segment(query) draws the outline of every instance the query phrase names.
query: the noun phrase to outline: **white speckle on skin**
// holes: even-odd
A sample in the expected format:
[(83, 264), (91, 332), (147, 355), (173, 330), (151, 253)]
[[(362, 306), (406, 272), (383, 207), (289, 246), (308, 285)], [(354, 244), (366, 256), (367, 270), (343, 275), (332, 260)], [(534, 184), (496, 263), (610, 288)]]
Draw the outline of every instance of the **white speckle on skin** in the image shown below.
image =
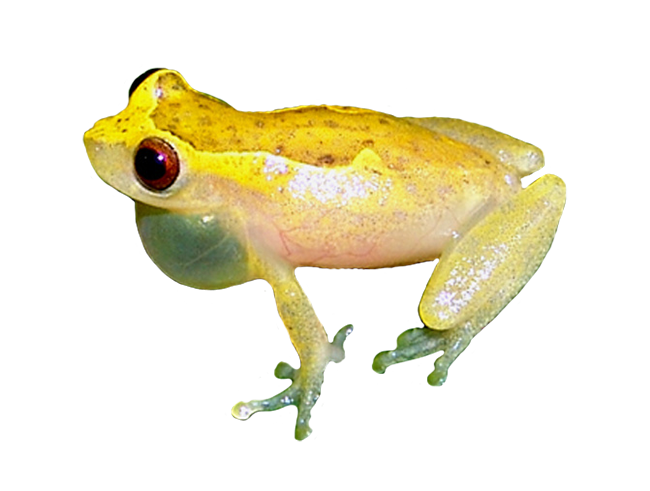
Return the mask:
[(451, 305), (452, 302), (455, 295), (455, 293), (450, 292), (446, 290), (444, 290), (438, 295), (436, 299), (436, 303), (439, 305), (447, 306)]
[[(272, 155), (268, 155), (264, 160), (264, 164), (263, 171), (266, 176), (266, 180), (270, 181), (277, 175), (284, 175), (288, 173), (289, 169), (287, 164), (284, 158), (282, 157)], [(256, 162), (258, 158), (254, 158), (254, 162)]]
[(161, 98), (162, 98), (164, 93), (162, 89), (162, 88), (159, 87), (155, 89), (155, 96), (160, 99)]
[(512, 185), (512, 176), (511, 176), (508, 174), (506, 174), (504, 178), (506, 183), (509, 185)]
[[(358, 174), (344, 173), (336, 169), (309, 168), (305, 167), (299, 169), (287, 186), (295, 198), (306, 199), (308, 193), (322, 203), (337, 201), (341, 204), (347, 204), (351, 199), (364, 198), (380, 189), (380, 182), (378, 177), (374, 175), (368, 178)], [(389, 179), (383, 183), (382, 191), (387, 191), (392, 185)]]
[(530, 151), (526, 154), (526, 158), (531, 161), (531, 163), (537, 165), (538, 163), (541, 159), (540, 155), (536, 152), (532, 151)]

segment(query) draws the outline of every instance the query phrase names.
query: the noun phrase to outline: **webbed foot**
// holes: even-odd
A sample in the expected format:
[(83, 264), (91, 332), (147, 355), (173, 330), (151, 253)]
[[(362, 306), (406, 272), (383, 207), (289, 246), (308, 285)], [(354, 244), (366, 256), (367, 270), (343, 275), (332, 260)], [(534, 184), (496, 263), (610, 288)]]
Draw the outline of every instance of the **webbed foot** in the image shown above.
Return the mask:
[(326, 365), (332, 361), (337, 363), (343, 360), (345, 355), (343, 347), (344, 342), (352, 331), (352, 325), (347, 325), (338, 331), (332, 343), (327, 344), (326, 353), (321, 356), (302, 361), (300, 369), (295, 369), (285, 362), (280, 362), (277, 366), (274, 373), (278, 379), (289, 379), (293, 382), (288, 388), (271, 398), (237, 403), (232, 410), (232, 414), (236, 419), (245, 420), (258, 411), (274, 411), (290, 405), (297, 406), (298, 412), (295, 433), (296, 440), (303, 440), (312, 432), (309, 423), (312, 408), (320, 396)]
[(471, 339), (481, 330), (468, 325), (463, 327), (441, 331), (425, 327), (421, 328), (410, 329), (402, 333), (397, 340), (397, 349), (383, 352), (376, 355), (373, 362), (373, 370), (381, 374), (385, 372), (386, 368), (394, 364), (422, 357), (440, 351), (445, 351), (434, 363), (435, 370), (428, 376), (427, 380), (430, 385), (439, 386), (443, 384), (447, 378), (448, 368), (469, 344)]

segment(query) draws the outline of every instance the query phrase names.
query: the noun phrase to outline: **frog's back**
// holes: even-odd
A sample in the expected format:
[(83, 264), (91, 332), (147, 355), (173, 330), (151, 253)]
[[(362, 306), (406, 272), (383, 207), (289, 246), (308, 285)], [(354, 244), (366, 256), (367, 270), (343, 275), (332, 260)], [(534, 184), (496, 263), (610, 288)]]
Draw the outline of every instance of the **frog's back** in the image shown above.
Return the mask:
[(240, 152), (264, 152), (311, 166), (332, 168), (352, 165), (357, 156), (364, 150), (371, 151), (378, 156), (378, 166), (398, 171), (416, 167), (452, 167), (461, 162), (466, 169), (479, 169), (499, 162), (499, 156), (492, 153), (492, 149), (461, 140), (462, 131), (444, 131), (441, 125), (425, 124), (438, 118), (422, 120), (396, 117), (367, 109), (336, 106), (304, 106), (267, 112), (241, 112), (218, 99), (193, 91), (182, 93), (182, 104), (173, 97), (168, 97), (160, 101), (152, 116), (157, 128), (171, 132), (190, 144), (197, 150), (213, 153)]

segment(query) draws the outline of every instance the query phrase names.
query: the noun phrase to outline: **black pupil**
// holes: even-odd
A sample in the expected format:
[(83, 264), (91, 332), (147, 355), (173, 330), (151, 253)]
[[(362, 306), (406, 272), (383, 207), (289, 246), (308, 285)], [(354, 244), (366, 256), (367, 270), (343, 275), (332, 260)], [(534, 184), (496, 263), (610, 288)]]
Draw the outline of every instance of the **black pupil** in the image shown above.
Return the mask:
[(167, 160), (165, 155), (155, 150), (148, 148), (142, 148), (138, 150), (135, 159), (135, 168), (138, 175), (145, 181), (155, 181), (164, 177), (167, 169), (166, 160)]

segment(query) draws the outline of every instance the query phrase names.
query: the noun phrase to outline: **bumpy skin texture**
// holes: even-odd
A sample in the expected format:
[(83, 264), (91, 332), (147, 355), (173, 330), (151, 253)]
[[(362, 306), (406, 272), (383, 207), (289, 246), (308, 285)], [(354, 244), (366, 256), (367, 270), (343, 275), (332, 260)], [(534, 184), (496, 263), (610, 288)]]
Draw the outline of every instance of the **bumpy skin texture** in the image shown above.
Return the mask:
[[(447, 118), (398, 118), (371, 110), (333, 106), (309, 106), (266, 112), (240, 112), (222, 101), (191, 89), (178, 73), (159, 69), (135, 83), (127, 108), (118, 115), (98, 121), (83, 137), (89, 157), (100, 178), (135, 201), (139, 233), (150, 257), (168, 276), (183, 284), (198, 288), (223, 288), (262, 277), (272, 285), (279, 311), (302, 363), (298, 370), (281, 363), (275, 375), (293, 380), (289, 389), (269, 399), (236, 405), (232, 414), (243, 420), (258, 411), (278, 409), (292, 403), (299, 408), (296, 435), (300, 440), (309, 434), (310, 411), (319, 394), (326, 364), (343, 360), (343, 342), (352, 329), (345, 325), (331, 343), (293, 273), (298, 266), (376, 268), (440, 259), (423, 296), (419, 311), (425, 327), (404, 332), (398, 339), (398, 349), (378, 354), (372, 367), (382, 373), (391, 364), (443, 350), (428, 381), (436, 386), (445, 380), (448, 367), (469, 342), (517, 294), (540, 265), (553, 240), (565, 201), (565, 186), (558, 177), (547, 174), (522, 191), (520, 179), (544, 166), (540, 149), (483, 126)], [(155, 138), (175, 153), (181, 171), (169, 187), (158, 191), (144, 183), (133, 167), (142, 141)]]

